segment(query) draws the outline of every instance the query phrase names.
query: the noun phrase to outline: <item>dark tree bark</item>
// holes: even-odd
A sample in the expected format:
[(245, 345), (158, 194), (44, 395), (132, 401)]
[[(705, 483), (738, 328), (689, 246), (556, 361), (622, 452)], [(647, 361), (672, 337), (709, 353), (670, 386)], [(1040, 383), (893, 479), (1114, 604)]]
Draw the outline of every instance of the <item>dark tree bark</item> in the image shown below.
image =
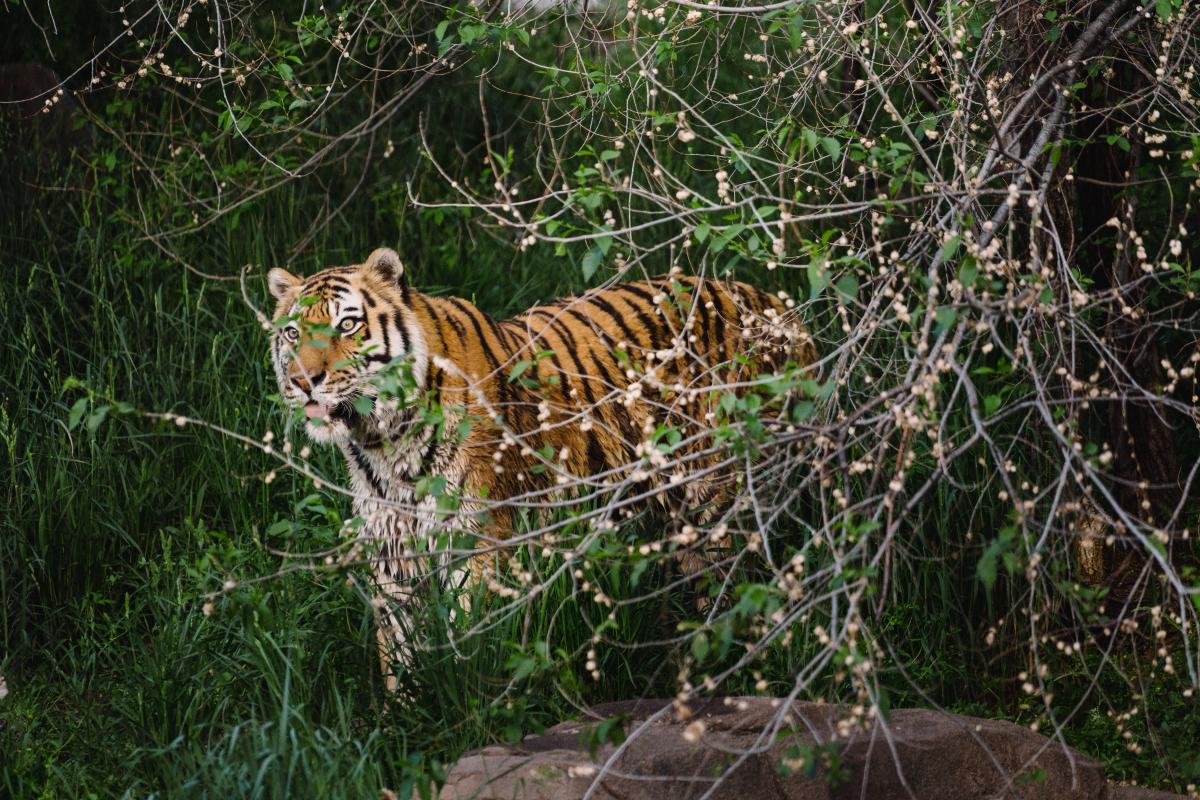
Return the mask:
[[(1108, 142), (1108, 137), (1118, 135), (1122, 121), (1109, 114), (1084, 116), (1075, 124), (1075, 138), (1088, 142), (1080, 151), (1075, 170), (1076, 196), (1081, 246), (1076, 251), (1078, 269), (1093, 280), (1097, 291), (1115, 291), (1119, 294), (1109, 305), (1109, 318), (1103, 330), (1120, 363), (1110, 366), (1111, 385), (1123, 399), (1107, 404), (1105, 426), (1114, 454), (1114, 473), (1118, 481), (1118, 498), (1124, 509), (1144, 515), (1149, 512), (1154, 520), (1164, 524), (1179, 500), (1180, 474), (1175, 431), (1160, 409), (1138, 399), (1139, 388), (1153, 389), (1163, 383), (1160, 350), (1145, 310), (1146, 294), (1145, 284), (1134, 283), (1136, 266), (1131, 255), (1133, 244), (1107, 222), (1114, 217), (1123, 222), (1133, 217), (1137, 200), (1129, 188), (1144, 154), (1140, 141), (1131, 141), (1128, 149)], [(1134, 70), (1118, 66), (1112, 79), (1097, 83), (1093, 107), (1114, 108), (1138, 91), (1142, 76)], [(1122, 305), (1140, 312), (1137, 316), (1122, 313)]]

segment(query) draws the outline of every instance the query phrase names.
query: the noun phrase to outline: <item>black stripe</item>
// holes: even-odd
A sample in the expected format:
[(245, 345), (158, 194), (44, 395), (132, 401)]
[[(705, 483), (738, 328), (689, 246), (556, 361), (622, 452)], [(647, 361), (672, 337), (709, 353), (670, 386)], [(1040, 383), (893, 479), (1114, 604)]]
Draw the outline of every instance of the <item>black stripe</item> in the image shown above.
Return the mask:
[(626, 291), (637, 295), (645, 300), (649, 305), (654, 306), (653, 298), (654, 294), (637, 283), (622, 284), (612, 288), (617, 291)]
[(632, 341), (637, 344), (637, 339), (633, 335), (632, 331), (625, 323), (616, 308), (615, 308), (603, 298), (598, 296), (587, 297), (587, 302), (593, 304), (602, 311), (612, 320), (614, 324), (623, 334), (623, 339)]
[[(445, 318), (452, 326), (458, 336), (461, 343), (466, 341), (466, 329), (459, 320), (454, 317), (447, 314)], [(457, 298), (445, 298), (458, 309), (458, 304), (454, 303)]]
[(498, 370), (500, 362), (498, 357), (488, 342), (478, 316), (471, 311), (477, 310), (460, 298), (446, 298), (462, 313), (468, 317), (477, 335), (479, 342), (494, 370)]
[(342, 278), (333, 276), (323, 276), (313, 285), (312, 289), (313, 293), (322, 290), (332, 289), (335, 290), (345, 290), (350, 288), (350, 282)]
[(616, 297), (627, 305), (645, 329), (649, 338), (646, 344), (647, 348), (653, 349), (656, 342), (660, 341), (659, 326), (656, 321), (639, 306), (634, 302), (621, 294), (617, 294)]
[(386, 497), (383, 489), (378, 479), (369, 464), (364, 454), (358, 446), (353, 442), (349, 442), (349, 447), (355, 462), (358, 467), (365, 475), (371, 487), (377, 496), (382, 498)]
[(399, 310), (395, 310), (392, 315), (392, 321), (396, 328), (399, 334), (402, 348), (402, 354), (406, 354), (411, 351), (409, 337), (404, 325), (402, 314)]
[[(478, 316), (469, 312), (475, 307), (457, 298), (446, 298), (457, 308), (469, 317), (478, 337), (479, 344), (492, 367), (492, 372), (495, 376), (495, 383), (497, 387), (498, 403), (503, 414), (509, 410), (512, 389), (505, 376), (499, 374), (500, 370), (500, 360), (489, 345)], [(483, 312), (478, 312), (480, 316)]]
[(506, 337), (504, 329), (500, 326), (494, 318), (485, 312), (481, 311), (479, 312), (488, 323), (496, 337), (500, 343), (502, 348), (506, 350), (511, 349), (513, 346), (510, 340)]
[(435, 326), (441, 353), (435, 351), (434, 354), (448, 356), (448, 347), (444, 331), (441, 323), (442, 315), (436, 311), (432, 303), (424, 295), (418, 295), (418, 297), (425, 307), (425, 311)]
[(693, 296), (695, 313), (699, 323), (699, 334), (697, 338), (704, 344), (696, 349), (707, 362), (711, 325), (709, 311), (705, 304), (703, 293), (705, 286), (698, 281)]
[(597, 475), (604, 471), (607, 465), (607, 460), (601, 447), (597, 436), (593, 435), (588, 436), (588, 443), (587, 448), (589, 473), (592, 475)]
[(364, 289), (360, 289), (360, 294), (368, 308), (374, 308), (377, 303), (372, 295)]
[(420, 456), (420, 462), (423, 464), (427, 462), (432, 451), (436, 445), (439, 437), (436, 434), (436, 430), (431, 430), (428, 440), (422, 450)]
[(500, 355), (508, 355), (505, 351), (509, 345), (496, 322), (493, 318), (469, 302), (456, 297), (448, 297), (447, 300), (451, 303), (461, 312), (470, 319), (482, 344), (484, 344), (490, 359), (495, 367), (499, 368), (500, 360), (495, 355), (485, 335), (479, 320), (481, 318), (488, 323), (501, 348)]
[[(568, 354), (575, 366), (579, 381), (582, 385), (586, 401), (589, 406), (595, 405), (596, 399), (590, 385), (590, 377), (584, 367), (579, 355), (579, 347), (568, 326), (561, 320), (560, 316), (545, 310), (539, 310), (533, 313), (546, 315), (551, 321), (548, 329), (555, 331), (562, 337), (567, 344)], [(567, 377), (563, 374), (564, 382)]]
[(608, 335), (596, 322), (586, 315), (574, 308), (565, 308), (564, 312), (572, 316), (578, 321), (587, 329), (595, 334), (603, 345), (611, 350), (612, 342)]
[(377, 318), (377, 322), (383, 341), (383, 352), (387, 355), (389, 361), (391, 357), (391, 340), (388, 328), (388, 318), (386, 313), (381, 313)]
[(596, 334), (601, 346), (597, 351), (589, 350), (593, 362), (612, 388), (617, 389), (623, 387), (625, 384), (614, 379), (605, 362), (601, 357), (597, 357), (597, 352), (602, 356), (611, 360), (615, 363), (615, 359), (612, 354), (615, 349), (615, 345), (611, 340), (606, 332), (597, 325), (594, 321), (575, 309), (569, 308), (564, 311), (575, 317), (588, 329)]
[(658, 308), (653, 301), (654, 293), (648, 291), (637, 284), (627, 284), (615, 287), (620, 292), (629, 292), (643, 299), (652, 311), (648, 313), (642, 310), (632, 301), (620, 294), (618, 296), (633, 307), (639, 318), (648, 329), (652, 337), (651, 344), (665, 345), (669, 343), (669, 328), (665, 321), (660, 322), (654, 312)]
[(523, 335), (525, 331), (521, 323), (515, 320), (506, 320), (498, 323), (509, 337), (507, 341), (508, 345), (514, 352), (518, 351), (526, 345), (528, 341), (524, 339)]
[[(612, 346), (609, 346), (609, 352), (600, 351), (600, 358), (595, 351), (589, 351), (592, 355), (592, 360), (597, 370), (601, 373), (600, 377), (607, 383), (610, 389), (622, 389), (626, 384), (621, 380), (615, 377), (611, 371), (605, 359), (616, 362), (611, 353)], [(591, 328), (594, 323), (578, 311), (568, 308), (565, 312), (576, 317), (586, 326)], [(597, 330), (598, 335), (604, 340), (609, 337), (601, 330)]]
[(725, 347), (725, 316), (726, 312), (722, 301), (726, 292), (718, 284), (712, 292), (715, 313), (713, 318), (714, 334), (715, 341), (712, 355), (717, 362), (723, 361), (722, 351)]

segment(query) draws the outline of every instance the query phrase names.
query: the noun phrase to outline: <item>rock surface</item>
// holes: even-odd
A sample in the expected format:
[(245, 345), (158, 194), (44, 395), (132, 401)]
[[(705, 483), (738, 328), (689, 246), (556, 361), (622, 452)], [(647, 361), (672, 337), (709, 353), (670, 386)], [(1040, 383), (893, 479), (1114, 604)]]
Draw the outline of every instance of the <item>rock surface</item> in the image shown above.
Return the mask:
[[(1173, 797), (1131, 787), (1108, 787), (1098, 762), (1015, 724), (917, 709), (893, 710), (886, 726), (872, 725), (839, 736), (838, 725), (846, 710), (827, 705), (795, 702), (789, 707), (768, 698), (747, 697), (711, 701), (694, 705), (691, 720), (678, 721), (668, 701), (635, 701), (606, 704), (592, 708), (593, 722), (565, 722), (515, 745), (490, 747), (464, 755), (450, 772), (440, 800), (576, 800), (596, 785), (590, 797), (600, 800), (689, 800), (703, 796), (717, 800), (990, 800), (997, 797), (1030, 800), (1164, 800)], [(586, 734), (598, 721), (624, 715), (625, 745), (603, 744), (590, 753)]]

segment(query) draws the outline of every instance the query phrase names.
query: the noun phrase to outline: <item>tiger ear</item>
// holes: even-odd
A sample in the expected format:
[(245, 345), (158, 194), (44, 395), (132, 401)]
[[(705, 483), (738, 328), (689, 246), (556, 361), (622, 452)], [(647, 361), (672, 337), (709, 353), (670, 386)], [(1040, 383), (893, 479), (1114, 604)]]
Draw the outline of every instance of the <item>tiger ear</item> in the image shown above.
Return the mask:
[(378, 248), (370, 254), (365, 264), (366, 269), (375, 273), (377, 277), (385, 283), (392, 283), (405, 286), (406, 281), (404, 267), (397, 253), (389, 248)]
[(285, 298), (295, 287), (301, 283), (302, 279), (283, 268), (272, 268), (268, 274), (268, 286), (271, 293), (276, 299), (281, 300)]

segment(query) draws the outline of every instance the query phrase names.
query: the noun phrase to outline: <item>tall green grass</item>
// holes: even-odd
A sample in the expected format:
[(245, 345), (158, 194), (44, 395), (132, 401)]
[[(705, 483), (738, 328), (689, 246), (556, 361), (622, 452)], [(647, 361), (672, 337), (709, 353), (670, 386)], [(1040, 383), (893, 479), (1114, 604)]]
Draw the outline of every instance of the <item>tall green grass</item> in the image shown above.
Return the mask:
[[(602, 621), (566, 580), (548, 588), (538, 602), (467, 644), (461, 658), (445, 647), (448, 621), (434, 605), (418, 636), (431, 644), (403, 679), (406, 703), (392, 703), (379, 684), (369, 606), (342, 573), (310, 569), (255, 583), (281, 569), (280, 551), (311, 551), (334, 543), (349, 503), (286, 473), (266, 484), (267, 457), (210, 431), (116, 414), (95, 429), (68, 426), (69, 409), (88, 389), (100, 403), (115, 399), (145, 410), (172, 410), (253, 436), (288, 424), (277, 402), (263, 334), (235, 282), (206, 281), (167, 259), (128, 220), (118, 177), (79, 174), (61, 181), (83, 191), (35, 194), (13, 174), (0, 175), (0, 292), (5, 336), (0, 347), (0, 669), (11, 695), (0, 703), (0, 794), (37, 797), (114, 796), (365, 797), (386, 786), (402, 792), (426, 789), (464, 749), (519, 736), (577, 713), (582, 704), (635, 696), (669, 695), (684, 654), (661, 644), (692, 611), (693, 596), (655, 597), (620, 608), (601, 654), (603, 680), (595, 682), (582, 667), (594, 627)], [(976, 498), (946, 491), (904, 544), (881, 620), (886, 643), (904, 669), (881, 676), (893, 705), (937, 703), (973, 713), (1022, 719), (1030, 714), (1013, 680), (1020, 654), (987, 654), (978, 644), (994, 614), (973, 573), (979, 546), (964, 544), (963, 527), (979, 521)], [(291, 267), (301, 272), (356, 261), (379, 244), (399, 245), (414, 282), (426, 291), (459, 293), (499, 316), (583, 286), (574, 262), (542, 251), (514, 257), (511, 243), (491, 239), (461, 215), (419, 212), (398, 206), (395, 182), (385, 177), (318, 236)], [(301, 239), (324, 196), (298, 183), (271, 195), (271, 201), (177, 244), (187, 261), (229, 276), (251, 263), (250, 294), (266, 303), (261, 273), (281, 260), (281, 247)], [(1197, 755), (1184, 732), (1198, 718), (1165, 681), (1152, 690), (1113, 682), (1101, 687), (1108, 704), (1123, 708), (1138, 691), (1157, 704), (1155, 759), (1133, 759), (1102, 712), (1086, 713), (1067, 728), (1068, 741), (1106, 759), (1118, 777), (1177, 782)], [(761, 665), (772, 691), (782, 692), (816, 645), (800, 631), (791, 647), (769, 651)], [(616, 560), (605, 591), (617, 599), (638, 593)], [(1089, 682), (1082, 668), (1057, 687), (1064, 702)], [(241, 583), (204, 613), (205, 595), (230, 577)], [(812, 686), (811, 696), (837, 699), (845, 687), (827, 679)], [(754, 692), (755, 678), (743, 674), (722, 687), (729, 692)], [(334, 454), (319, 451), (316, 464), (333, 476), (342, 474)], [(642, 576), (641, 592), (665, 575)]]
[[(469, 645), (466, 660), (434, 646), (404, 678), (409, 704), (390, 704), (379, 685), (369, 606), (342, 574), (300, 572), (254, 584), (282, 567), (277, 551), (328, 547), (350, 509), (345, 499), (284, 475), (268, 486), (266, 457), (210, 430), (158, 424), (136, 415), (113, 415), (95, 429), (67, 426), (71, 406), (90, 392), (98, 405), (121, 400), (141, 410), (174, 411), (252, 436), (288, 424), (277, 402), (263, 334), (235, 282), (206, 281), (167, 261), (129, 225), (99, 191), (80, 193), (54, 205), (33, 201), (14, 178), (0, 201), (5, 331), (0, 378), (0, 505), (0, 670), (11, 692), (0, 708), (0, 791), (17, 796), (370, 796), (382, 788), (427, 787), (442, 763), (468, 747), (523, 734), (573, 712), (567, 697), (616, 698), (648, 689), (636, 659), (612, 665), (603, 686), (582, 685), (569, 670), (551, 675), (544, 659), (516, 694), (505, 695), (511, 660), (549, 638), (559, 653), (577, 652), (591, 636), (565, 584), (548, 592), (544, 602)], [(300, 271), (354, 261), (379, 244), (400, 244), (415, 280), (429, 292), (453, 290), (503, 314), (578, 287), (578, 274), (509, 259), (505, 247), (465, 247), (447, 232), (463, 222), (409, 218), (403, 239), (393, 219), (362, 230), (332, 227), (314, 243)], [(242, 264), (271, 265), (279, 243), (299, 239), (309, 208), (319, 201), (296, 190), (258, 217), (220, 226), (186, 252), (206, 269), (235, 274)], [(619, 639), (669, 631), (669, 615), (626, 613)], [(204, 612), (205, 595), (230, 577), (246, 582)], [(336, 476), (342, 471), (332, 453), (317, 453), (316, 466)], [(568, 684), (567, 691), (525, 692), (542, 679)], [(444, 641), (444, 618), (431, 618), (426, 636)], [(262, 267), (249, 275), (251, 294), (262, 299)], [(277, 520), (290, 520), (286, 534), (271, 533)]]

